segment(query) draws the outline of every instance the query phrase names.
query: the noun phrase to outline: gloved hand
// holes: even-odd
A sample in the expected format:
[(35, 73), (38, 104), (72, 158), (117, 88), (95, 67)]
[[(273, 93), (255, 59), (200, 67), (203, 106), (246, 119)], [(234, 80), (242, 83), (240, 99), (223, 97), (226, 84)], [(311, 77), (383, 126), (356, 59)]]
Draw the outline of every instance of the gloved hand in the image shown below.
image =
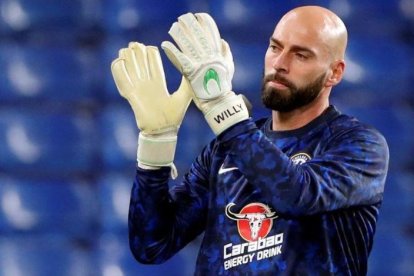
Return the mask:
[(119, 57), (112, 62), (111, 68), (112, 74), (119, 92), (129, 103), (133, 110), (139, 131), (137, 159), (139, 166), (145, 168), (158, 168), (162, 166), (172, 166), (174, 169), (173, 163), (177, 140), (177, 135), (179, 128), (189, 104), (191, 100), (192, 90), (187, 80), (183, 78), (180, 86), (176, 92), (171, 95), (168, 92), (161, 58), (157, 47), (144, 45), (136, 42), (131, 42), (127, 48), (124, 48), (119, 51)]
[(232, 86), (231, 82), (234, 74), (234, 67), (233, 58), (227, 42), (221, 39), (218, 29), (213, 19), (207, 13), (200, 13), (194, 14), (188, 13), (179, 17), (177, 22), (174, 23), (170, 29), (169, 33), (177, 44), (179, 49), (175, 45), (168, 41), (164, 41), (161, 46), (170, 60), (179, 71), (190, 81), (193, 91), (193, 99), (198, 108), (202, 111), (208, 123), (216, 135), (233, 125), (248, 118), (249, 117), (247, 108), (241, 96), (237, 96), (232, 90)]

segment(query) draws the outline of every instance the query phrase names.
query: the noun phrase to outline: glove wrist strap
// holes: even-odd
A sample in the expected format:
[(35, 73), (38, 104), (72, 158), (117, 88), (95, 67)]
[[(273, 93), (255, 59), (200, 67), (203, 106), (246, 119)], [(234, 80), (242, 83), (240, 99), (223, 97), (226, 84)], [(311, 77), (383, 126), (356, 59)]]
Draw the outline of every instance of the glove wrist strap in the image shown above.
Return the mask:
[(151, 135), (139, 133), (138, 143), (137, 158), (138, 163), (143, 165), (155, 167), (172, 166), (174, 158), (177, 141), (177, 135), (175, 132), (174, 134), (170, 133), (167, 135)]
[[(228, 128), (237, 123), (249, 118), (249, 114), (246, 106), (241, 95), (235, 95), (232, 91), (231, 94), (223, 99), (219, 99), (218, 98), (219, 102), (213, 105), (213, 107), (204, 114), (206, 120), (213, 131), (217, 135), (218, 135)], [(209, 106), (213, 103), (208, 103)]]

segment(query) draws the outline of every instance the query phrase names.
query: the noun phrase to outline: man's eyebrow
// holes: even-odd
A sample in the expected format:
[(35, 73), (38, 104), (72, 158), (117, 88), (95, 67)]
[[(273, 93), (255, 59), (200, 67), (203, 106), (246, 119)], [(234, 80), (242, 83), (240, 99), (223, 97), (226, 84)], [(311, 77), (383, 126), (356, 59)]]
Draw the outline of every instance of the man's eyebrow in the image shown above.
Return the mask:
[[(307, 52), (312, 55), (315, 55), (315, 52), (311, 49), (307, 47), (298, 45), (292, 45), (290, 50), (294, 52)], [(277, 39), (271, 36), (270, 41), (279, 46), (283, 47), (283, 43)]]

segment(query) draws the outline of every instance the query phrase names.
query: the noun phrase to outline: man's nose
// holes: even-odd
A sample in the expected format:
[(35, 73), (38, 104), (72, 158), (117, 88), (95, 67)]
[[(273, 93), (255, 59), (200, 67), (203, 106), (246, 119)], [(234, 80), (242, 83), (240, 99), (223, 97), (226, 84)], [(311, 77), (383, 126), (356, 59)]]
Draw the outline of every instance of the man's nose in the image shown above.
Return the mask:
[(274, 69), (278, 72), (283, 72), (288, 73), (289, 71), (289, 59), (288, 54), (282, 51), (276, 56), (274, 58), (272, 65), (273, 69)]

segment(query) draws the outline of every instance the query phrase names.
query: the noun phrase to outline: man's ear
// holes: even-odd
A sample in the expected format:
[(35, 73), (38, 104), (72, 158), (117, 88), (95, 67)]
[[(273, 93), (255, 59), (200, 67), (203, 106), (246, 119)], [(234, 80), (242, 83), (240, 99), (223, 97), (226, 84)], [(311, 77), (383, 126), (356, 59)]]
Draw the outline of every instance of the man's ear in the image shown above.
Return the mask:
[(331, 66), (332, 73), (326, 82), (326, 86), (334, 86), (338, 84), (342, 79), (344, 74), (345, 68), (345, 61), (343, 60), (338, 60), (334, 62), (333, 62)]

